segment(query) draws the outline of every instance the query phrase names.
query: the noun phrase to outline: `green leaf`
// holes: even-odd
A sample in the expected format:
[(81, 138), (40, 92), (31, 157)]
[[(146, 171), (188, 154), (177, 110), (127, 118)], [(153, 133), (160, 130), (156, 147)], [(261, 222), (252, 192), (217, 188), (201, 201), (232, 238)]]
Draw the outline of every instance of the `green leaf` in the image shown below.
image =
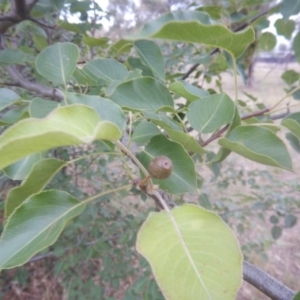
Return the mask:
[(3, 170), (6, 176), (10, 177), (13, 180), (22, 180), (28, 175), (32, 168), (34, 164), (41, 160), (42, 158), (42, 153), (35, 153), (24, 158), (9, 166), (4, 169)]
[(76, 23), (71, 23), (64, 21), (59, 20), (57, 24), (57, 26), (58, 26), (66, 30), (67, 31), (71, 31), (80, 34), (85, 34), (88, 28), (88, 23), (84, 23), (80, 24)]
[(146, 40), (139, 40), (134, 42), (134, 46), (140, 58), (142, 63), (147, 66), (151, 69), (154, 75), (154, 76), (163, 81), (165, 80), (165, 65), (163, 56), (160, 49), (157, 44), (152, 41)]
[(52, 158), (48, 158), (40, 161), (35, 164), (25, 180), (24, 180), (20, 186), (12, 188), (9, 192), (5, 204), (5, 217), (8, 218), (17, 207), (25, 201), (28, 197), (41, 191), (44, 187), (57, 172), (65, 165), (64, 161)]
[(264, 32), (259, 38), (259, 46), (262, 50), (266, 51), (270, 51), (275, 47), (277, 42), (276, 37), (275, 35), (269, 32)]
[[(146, 77), (154, 77), (154, 76), (150, 68), (142, 63), (140, 59), (135, 57), (129, 57), (127, 60), (127, 61), (131, 67), (135, 70), (137, 69), (142, 71), (142, 75)], [(139, 76), (137, 77), (142, 77), (140, 76)]]
[(106, 59), (97, 59), (89, 61), (87, 63), (83, 69), (84, 72), (88, 75), (92, 74), (94, 76), (99, 79), (101, 79), (108, 83), (110, 83), (115, 80), (125, 80), (128, 76), (128, 71), (126, 67), (121, 63), (116, 60), (108, 58)]
[(289, 214), (285, 216), (284, 225), (285, 223), (285, 228), (290, 228), (296, 225), (297, 221), (297, 217), (295, 215)]
[(30, 116), (34, 118), (43, 118), (47, 116), (48, 114), (59, 106), (59, 103), (54, 101), (45, 100), (41, 98), (37, 97), (33, 99), (30, 104), (29, 109)]
[(82, 40), (85, 44), (91, 47), (98, 46), (102, 47), (106, 47), (108, 44), (109, 40), (110, 39), (106, 37), (100, 38), (96, 38), (88, 36), (84, 36)]
[(18, 49), (6, 48), (4, 50), (0, 51), (0, 65), (6, 66), (11, 65), (17, 64), (21, 65), (25, 65), (25, 56), (24, 52)]
[(134, 128), (134, 132), (132, 136), (132, 141), (136, 143), (137, 145), (141, 146), (147, 144), (151, 138), (162, 133), (161, 132), (155, 125), (150, 122), (149, 122), (144, 121), (140, 123)]
[(191, 102), (210, 95), (209, 94), (206, 90), (204, 90), (199, 88), (187, 82), (183, 81), (176, 81), (172, 83), (171, 83), (169, 87), (169, 90), (183, 97), (189, 101)]
[(44, 36), (40, 35), (33, 35), (33, 37), (32, 38), (36, 48), (37, 48), (38, 51), (41, 51), (45, 49), (48, 45), (47, 39)]
[(225, 94), (214, 94), (193, 102), (189, 105), (187, 115), (188, 120), (193, 128), (198, 131), (202, 133), (209, 133), (213, 132), (218, 129), (222, 126), (230, 123), (233, 119), (235, 112), (235, 106), (232, 100)]
[(300, 139), (300, 112), (296, 113), (294, 113), (288, 116), (282, 120), (281, 124), (287, 128), (299, 139)]
[(167, 156), (172, 161), (173, 165), (173, 171), (170, 177), (166, 179), (162, 180), (153, 180), (155, 184), (159, 185), (161, 189), (165, 190), (173, 194), (181, 194), (187, 192), (196, 192), (197, 185), (196, 184), (196, 177), (195, 166), (193, 161), (180, 144), (170, 141), (163, 135), (159, 135), (152, 138), (146, 146), (144, 151), (137, 155), (138, 158), (144, 166), (148, 169), (149, 164), (152, 159), (158, 156)]
[(122, 39), (118, 41), (110, 47), (110, 50), (114, 52), (117, 57), (121, 54), (124, 54), (129, 53), (133, 45), (132, 41), (126, 40), (127, 39)]
[(281, 76), (282, 79), (289, 85), (291, 85), (296, 82), (299, 81), (300, 75), (299, 73), (293, 70), (288, 70), (284, 72)]
[(27, 106), (21, 108), (17, 107), (13, 109), (8, 110), (7, 112), (3, 114), (2, 118), (0, 120), (0, 126), (5, 126), (13, 124), (22, 119), (29, 117), (28, 108)]
[(110, 97), (111, 99), (119, 105), (130, 109), (139, 110), (157, 111), (158, 110), (165, 107), (169, 107), (173, 108), (174, 106), (172, 97), (166, 86), (159, 81), (153, 78), (147, 77), (142, 78), (137, 78), (123, 83), (118, 86)]
[(126, 120), (122, 110), (119, 106), (112, 101), (108, 99), (101, 97), (93, 95), (86, 95), (74, 93), (67, 93), (66, 91), (65, 95), (69, 104), (84, 104), (93, 108), (98, 113), (102, 120), (106, 120), (111, 122), (117, 125), (122, 132), (125, 128), (126, 124)]
[(274, 240), (275, 238), (275, 240), (278, 239), (282, 234), (282, 229), (278, 226), (274, 225), (276, 226), (273, 226), (271, 230), (271, 234)]
[(300, 61), (300, 33), (299, 31), (293, 40), (293, 46), (292, 46), (296, 57), (299, 63)]
[(195, 139), (194, 137), (186, 133), (179, 131), (178, 131), (171, 129), (166, 128), (165, 130), (171, 140), (175, 141), (182, 145), (186, 151), (191, 151), (195, 153), (201, 154), (205, 154), (206, 152), (207, 151), (203, 149)]
[(86, 204), (77, 200), (65, 192), (52, 190), (33, 195), (29, 198), (19, 207), (18, 207), (7, 221), (0, 242), (0, 269), (9, 269), (24, 264), (34, 255), (38, 252), (46, 248), (54, 243), (68, 222), (68, 221), (77, 216), (84, 210)]
[(290, 156), (287, 149), (285, 145), (273, 132), (266, 128), (253, 125), (249, 125), (247, 126), (238, 126), (231, 131), (226, 138), (222, 138), (218, 141), (220, 145), (249, 159), (265, 165), (268, 165), (285, 169), (292, 170), (292, 164)]
[(0, 88), (0, 111), (11, 105), (16, 102), (20, 99), (20, 96), (13, 91), (9, 89), (5, 88)]
[(248, 47), (255, 39), (254, 29), (250, 27), (242, 31), (234, 33), (222, 25), (209, 25), (209, 20), (207, 15), (203, 13), (194, 11), (182, 11), (174, 13), (170, 13), (159, 18), (145, 25), (140, 33), (139, 37), (147, 37), (164, 39), (182, 42), (203, 44), (214, 47), (221, 48), (231, 53), (234, 57), (239, 58)]
[(230, 300), (235, 299), (238, 290), (242, 282), (242, 254), (237, 239), (232, 231), (219, 216), (200, 207), (188, 204), (174, 208), (170, 213), (166, 211), (151, 213), (142, 226), (138, 234), (136, 246), (138, 251), (147, 259), (150, 264), (156, 280), (165, 298), (169, 300), (196, 299), (215, 299)]
[(46, 48), (37, 56), (36, 63), (36, 68), (39, 74), (40, 74), (50, 81), (56, 84), (62, 84), (66, 85), (68, 81), (72, 76), (76, 68), (77, 60), (79, 56), (79, 51), (78, 47), (74, 44), (70, 43), (57, 43)]
[(73, 105), (58, 108), (43, 119), (36, 119), (30, 118), (19, 122), (4, 132), (0, 138), (0, 169), (1, 169), (28, 155), (45, 150), (57, 147), (71, 145), (76, 145), (84, 143), (90, 143), (95, 140), (99, 139), (110, 140), (118, 140), (122, 134), (118, 127), (109, 121), (101, 120), (97, 112), (92, 108), (82, 105)]
[(300, 138), (299, 140), (296, 136), (291, 133), (287, 133), (286, 135), (286, 139), (290, 142), (290, 144), (294, 150), (298, 152), (299, 154), (300, 152)]
[(291, 2), (290, 0), (284, 0), (280, 5), (280, 11), (284, 18), (285, 19), (287, 20), (288, 19), (293, 15), (295, 15), (299, 13), (300, 11), (300, 2), (299, 0), (295, 0)]
[(176, 122), (169, 117), (163, 112), (160, 112), (156, 113), (144, 111), (143, 114), (146, 118), (150, 120), (155, 124), (159, 126), (164, 129), (168, 129), (166, 128), (177, 130), (182, 130), (182, 129), (181, 125), (177, 122)]
[(279, 35), (283, 35), (286, 39), (291, 39), (292, 34), (295, 28), (295, 21), (293, 20), (291, 20), (277, 19), (274, 25), (277, 31), (278, 36)]

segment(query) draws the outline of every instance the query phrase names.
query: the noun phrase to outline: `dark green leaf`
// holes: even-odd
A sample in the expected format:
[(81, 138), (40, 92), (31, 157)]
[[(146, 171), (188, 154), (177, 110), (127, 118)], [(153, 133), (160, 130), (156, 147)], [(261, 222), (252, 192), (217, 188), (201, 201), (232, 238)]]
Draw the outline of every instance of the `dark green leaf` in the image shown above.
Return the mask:
[(41, 191), (44, 187), (49, 181), (63, 166), (66, 162), (51, 158), (40, 161), (35, 164), (27, 177), (20, 186), (11, 189), (8, 194), (5, 204), (5, 217), (8, 218), (17, 206), (18, 207), (22, 203), (30, 196)]
[(183, 81), (176, 81), (172, 83), (171, 83), (169, 87), (169, 90), (185, 98), (189, 101), (191, 102), (210, 95), (209, 94), (206, 90), (204, 90), (199, 88), (187, 82)]
[(170, 158), (173, 164), (173, 171), (170, 177), (166, 179), (162, 180), (154, 180), (155, 184), (158, 184), (162, 189), (167, 191), (173, 194), (181, 194), (185, 192), (196, 192), (196, 177), (195, 166), (193, 161), (180, 144), (170, 141), (163, 135), (159, 135), (152, 138), (146, 146), (145, 150), (137, 156), (144, 166), (148, 169), (150, 162), (155, 157), (164, 155)]
[(281, 236), (282, 232), (282, 229), (278, 226), (273, 226), (271, 230), (271, 234), (273, 238), (274, 239), (276, 240), (277, 239)]
[(121, 63), (116, 60), (108, 58), (106, 59), (97, 59), (86, 62), (88, 63), (84, 66), (83, 71), (88, 75), (92, 74), (94, 76), (99, 79), (101, 79), (108, 83), (110, 83), (115, 80), (117, 81), (121, 81), (126, 79), (128, 75), (128, 71), (126, 67)]
[(33, 195), (24, 202), (11, 216), (7, 221), (0, 242), (0, 269), (9, 269), (26, 263), (33, 255), (51, 245), (55, 242), (69, 220), (79, 215), (84, 209), (86, 204), (77, 200), (65, 192), (52, 190)]
[(261, 127), (253, 125), (246, 126), (238, 126), (231, 131), (226, 138), (222, 138), (218, 141), (220, 145), (249, 159), (257, 162), (263, 164), (278, 167), (289, 170), (292, 170), (292, 164), (290, 156), (285, 145), (273, 132), (268, 129)]
[(188, 120), (193, 128), (198, 131), (202, 133), (209, 133), (213, 132), (218, 129), (222, 126), (231, 123), (233, 119), (235, 112), (235, 106), (232, 100), (225, 94), (214, 94), (193, 102), (189, 105), (187, 115)]
[(118, 86), (110, 97), (110, 98), (120, 106), (136, 110), (156, 111), (165, 107), (169, 107), (173, 108), (174, 105), (172, 97), (166, 86), (159, 81), (153, 78), (145, 77), (143, 78), (139, 78), (124, 82)]
[(20, 96), (13, 91), (9, 89), (5, 88), (0, 88), (0, 111), (4, 109), (12, 104), (16, 102), (20, 99)]
[(297, 221), (297, 217), (295, 215), (289, 214), (290, 215), (286, 215), (285, 218), (284, 223), (286, 228), (290, 228), (296, 225)]
[(37, 97), (32, 100), (30, 105), (29, 108), (29, 112), (31, 117), (38, 118), (43, 118), (47, 116), (48, 114), (59, 106), (59, 103), (55, 102), (56, 101), (45, 100), (41, 98)]
[(24, 158), (9, 166), (4, 169), (3, 170), (6, 176), (10, 177), (13, 180), (22, 180), (28, 175), (32, 168), (34, 164), (41, 160), (42, 158), (42, 153), (35, 153)]
[(278, 35), (282, 35), (288, 39), (290, 39), (295, 28), (295, 21), (293, 20), (291, 20), (277, 19), (274, 25), (276, 27), (277, 33)]
[(148, 40), (138, 40), (134, 42), (134, 46), (140, 58), (142, 63), (150, 68), (155, 77), (163, 81), (165, 80), (165, 72), (164, 59), (162, 55), (161, 51), (157, 44), (152, 41)]
[(300, 32), (298, 32), (293, 41), (293, 49), (296, 57), (299, 63), (300, 61)]
[(62, 84), (66, 85), (68, 81), (71, 77), (75, 71), (76, 67), (77, 60), (79, 56), (79, 50), (77, 46), (71, 43), (57, 43), (46, 48), (37, 56), (36, 63), (36, 68), (39, 73), (50, 81), (51, 81), (57, 84)]
[(134, 132), (132, 136), (132, 141), (133, 141), (138, 145), (143, 145), (147, 144), (152, 137), (157, 135), (161, 134), (161, 131), (153, 124), (149, 122), (144, 122), (146, 121), (142, 122), (135, 127)]
[(293, 15), (295, 15), (299, 13), (300, 11), (300, 1), (298, 0), (292, 0), (294, 1), (287, 0), (283, 0), (280, 6), (280, 11), (283, 16), (286, 20), (290, 18)]
[(277, 40), (276, 41), (276, 36), (270, 32), (264, 32), (259, 38), (259, 46), (262, 50), (266, 51), (270, 51), (275, 47)]
[(205, 44), (206, 45), (224, 49), (232, 54), (236, 58), (242, 55), (245, 50), (255, 39), (254, 32), (251, 26), (245, 30), (238, 32), (233, 32), (221, 25), (209, 25), (209, 20), (207, 15), (203, 13), (194, 11), (182, 11), (174, 13), (170, 13), (159, 18), (145, 25), (140, 33), (140, 37), (148, 37), (172, 40), (181, 42)]
[(281, 76), (282, 79), (289, 85), (291, 85), (296, 82), (299, 81), (300, 75), (299, 73), (293, 70), (288, 70), (284, 72)]
[(288, 116), (282, 120), (281, 124), (287, 128), (299, 139), (300, 139), (300, 112), (296, 113), (294, 113)]

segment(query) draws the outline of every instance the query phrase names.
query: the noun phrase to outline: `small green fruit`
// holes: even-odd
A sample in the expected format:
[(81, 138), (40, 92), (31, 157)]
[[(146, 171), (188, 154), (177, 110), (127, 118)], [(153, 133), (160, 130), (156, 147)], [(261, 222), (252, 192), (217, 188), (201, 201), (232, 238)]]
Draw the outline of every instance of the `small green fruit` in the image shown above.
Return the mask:
[(155, 179), (164, 179), (168, 178), (171, 174), (173, 170), (173, 166), (172, 162), (168, 157), (164, 156), (160, 156), (155, 158), (150, 162), (149, 169), (150, 170), (148, 170), (151, 177)]

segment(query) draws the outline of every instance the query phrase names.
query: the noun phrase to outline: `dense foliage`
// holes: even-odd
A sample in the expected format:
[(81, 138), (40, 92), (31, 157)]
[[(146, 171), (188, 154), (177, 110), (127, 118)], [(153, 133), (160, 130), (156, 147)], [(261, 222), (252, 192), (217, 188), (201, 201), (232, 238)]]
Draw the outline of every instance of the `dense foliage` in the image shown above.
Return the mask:
[[(261, 31), (269, 26), (268, 17), (273, 14), (282, 13), (275, 25), (278, 34), (292, 41), (291, 59), (300, 62), (300, 34), (297, 30), (298, 24), (290, 17), (300, 12), (299, 2), (292, 7), (287, 0), (278, 4), (268, 1), (212, 1), (203, 5), (192, 3), (187, 7), (178, 1), (142, 1), (140, 17), (131, 18), (137, 26), (151, 15), (145, 8), (157, 7), (155, 14), (166, 13), (146, 23), (139, 31), (132, 32), (132, 22), (128, 22), (129, 35), (116, 39), (121, 8), (133, 12), (134, 3), (111, 1), (114, 34), (105, 33), (102, 22), (111, 15), (94, 1), (14, 1), (0, 3), (1, 63), (0, 113), (0, 153), (1, 185), (10, 187), (3, 195), (3, 228), (0, 244), (0, 266), (4, 287), (11, 276), (4, 269), (17, 268), (16, 278), (27, 278), (26, 270), (18, 267), (30, 262), (48, 259), (49, 268), (61, 278), (61, 293), (72, 299), (235, 299), (243, 278), (274, 299), (293, 299), (294, 292), (261, 274), (245, 260), (255, 251), (265, 258), (266, 243), (279, 238), (283, 229), (295, 226), (300, 202), (294, 191), (300, 188), (298, 182), (281, 182), (274, 170), (295, 171), (291, 152), (300, 150), (299, 73), (289, 68), (281, 76), (286, 85), (285, 96), (270, 104), (247, 93), (248, 100), (241, 99), (238, 89), (238, 76), (248, 85), (252, 85), (253, 57), (259, 50), (272, 51), (276, 43), (276, 34)], [(171, 176), (151, 176), (148, 171), (151, 160), (161, 156), (167, 156), (172, 162)], [(251, 225), (259, 219), (270, 227), (269, 238), (257, 236), (239, 244), (235, 233), (251, 232)], [(230, 159), (230, 155), (269, 167), (265, 169), (238, 169)], [(222, 87), (223, 72), (230, 72), (235, 91), (231, 94)], [(234, 185), (240, 190), (233, 198), (222, 194)], [(209, 186), (213, 183), (219, 193), (216, 200)], [(80, 22), (70, 22), (71, 16), (77, 16)], [(204, 175), (203, 167), (210, 171)]]

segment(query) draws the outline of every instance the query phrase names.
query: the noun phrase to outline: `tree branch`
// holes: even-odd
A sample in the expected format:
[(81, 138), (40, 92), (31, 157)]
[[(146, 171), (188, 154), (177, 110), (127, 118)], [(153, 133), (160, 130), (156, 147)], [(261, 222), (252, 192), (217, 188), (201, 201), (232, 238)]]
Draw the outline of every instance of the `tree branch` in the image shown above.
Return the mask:
[(256, 288), (269, 297), (273, 300), (292, 300), (295, 294), (292, 290), (269, 275), (260, 269), (256, 267), (248, 262), (244, 261), (243, 266), (243, 276), (245, 281), (246, 281)]
[(9, 66), (5, 68), (8, 72), (10, 76), (14, 81), (17, 86), (27, 89), (27, 90), (35, 92), (45, 97), (58, 100), (59, 101), (63, 100), (63, 96), (57, 89), (42, 85), (38, 83), (28, 81), (28, 80), (24, 78), (18, 70), (13, 66)]

